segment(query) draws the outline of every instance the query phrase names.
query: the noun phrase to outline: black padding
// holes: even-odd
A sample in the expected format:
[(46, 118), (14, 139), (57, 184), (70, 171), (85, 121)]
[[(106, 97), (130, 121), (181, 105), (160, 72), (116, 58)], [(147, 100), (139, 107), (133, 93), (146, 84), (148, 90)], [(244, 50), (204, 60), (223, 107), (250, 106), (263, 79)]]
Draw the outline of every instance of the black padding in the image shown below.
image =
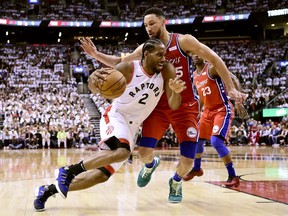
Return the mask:
[(110, 149), (112, 150), (116, 150), (118, 148), (124, 148), (131, 152), (130, 147), (129, 145), (125, 143), (121, 143), (117, 137), (113, 136), (111, 137), (105, 141), (105, 142)]
[(97, 168), (102, 172), (109, 178), (111, 177), (109, 176), (113, 175), (104, 167), (99, 167), (101, 168)]

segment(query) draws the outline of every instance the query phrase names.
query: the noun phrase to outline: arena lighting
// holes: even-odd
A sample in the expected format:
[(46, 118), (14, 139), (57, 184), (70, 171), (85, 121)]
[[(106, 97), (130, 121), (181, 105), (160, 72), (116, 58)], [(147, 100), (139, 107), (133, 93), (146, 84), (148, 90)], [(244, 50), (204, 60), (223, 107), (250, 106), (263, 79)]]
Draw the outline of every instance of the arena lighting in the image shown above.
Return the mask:
[(246, 13), (248, 14), (235, 14), (219, 16), (213, 15), (215, 16), (205, 16), (202, 21), (202, 23), (213, 22), (219, 22), (230, 21), (243, 20), (247, 20), (249, 18), (250, 14), (251, 13)]
[(141, 21), (131, 21), (133, 22), (125, 21), (102, 21), (99, 26), (99, 27), (103, 28), (108, 27), (127, 28), (130, 28), (141, 27), (143, 22)]
[(0, 24), (3, 25), (7, 25), (8, 21), (7, 19), (0, 19)]
[(36, 27), (40, 26), (40, 25), (42, 21), (40, 20), (16, 20), (4, 19), (0, 19), (0, 25), (18, 26), (23, 26)]
[(80, 66), (75, 66), (74, 69), (74, 73), (83, 73), (84, 71), (84, 67)]
[(27, 0), (28, 4), (39, 4), (39, 0), (28, 0), (28, 2)]
[[(143, 23), (142, 21), (136, 21), (132, 22), (126, 21), (102, 21), (99, 27), (103, 27), (101, 28), (108, 27), (112, 27), (125, 28), (141, 27)], [(195, 18), (196, 17), (192, 17), (190, 18), (171, 19), (167, 19), (166, 21), (166, 25), (173, 25), (186, 24), (190, 24), (194, 22)]]
[(287, 67), (288, 65), (288, 60), (283, 60), (285, 61), (279, 61), (278, 64), (280, 67)]
[(51, 20), (48, 25), (48, 27), (91, 27), (93, 22), (94, 21), (75, 21), (59, 20)]
[(166, 25), (172, 25), (187, 24), (192, 24), (194, 22), (195, 18), (196, 17), (193, 17), (189, 18), (183, 18), (171, 19), (167, 19), (166, 21)]

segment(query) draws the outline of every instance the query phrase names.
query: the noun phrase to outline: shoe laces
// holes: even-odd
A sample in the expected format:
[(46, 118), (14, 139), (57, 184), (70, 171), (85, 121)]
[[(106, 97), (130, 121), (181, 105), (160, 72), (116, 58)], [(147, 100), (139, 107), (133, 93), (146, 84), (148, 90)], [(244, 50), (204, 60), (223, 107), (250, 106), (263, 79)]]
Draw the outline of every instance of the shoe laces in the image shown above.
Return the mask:
[(147, 179), (152, 171), (152, 168), (148, 168), (144, 166), (143, 171), (141, 174), (141, 177), (145, 179), (146, 177)]
[(75, 176), (76, 175), (69, 174), (68, 175), (67, 170), (68, 169), (64, 168), (66, 172), (66, 173), (61, 172), (60, 177), (60, 182), (66, 186), (68, 187), (71, 183)]
[[(55, 198), (56, 196), (56, 194), (55, 194), (50, 191), (49, 190), (48, 186), (46, 186), (48, 185), (44, 186), (43, 190), (40, 190), (40, 192), (37, 196), (36, 198), (42, 202), (42, 203), (47, 201), (48, 198), (49, 197), (52, 196)], [(46, 196), (47, 198), (44, 198), (45, 193), (49, 193), (48, 197), (47, 194)]]
[(181, 190), (182, 186), (181, 182), (178, 182), (172, 181), (172, 186), (171, 184), (172, 189), (172, 193), (176, 195), (177, 197), (177, 195), (181, 195)]

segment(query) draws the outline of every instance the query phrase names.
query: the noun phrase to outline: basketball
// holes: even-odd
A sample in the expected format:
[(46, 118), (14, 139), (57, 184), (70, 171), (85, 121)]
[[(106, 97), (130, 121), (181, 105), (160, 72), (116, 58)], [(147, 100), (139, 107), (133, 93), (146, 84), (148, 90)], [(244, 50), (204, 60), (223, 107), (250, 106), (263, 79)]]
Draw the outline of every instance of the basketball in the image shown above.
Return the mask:
[(122, 73), (115, 69), (110, 69), (108, 70), (112, 72), (111, 73), (107, 75), (106, 80), (103, 81), (102, 85), (98, 86), (99, 92), (102, 96), (108, 99), (114, 99), (122, 95), (126, 88), (126, 79)]

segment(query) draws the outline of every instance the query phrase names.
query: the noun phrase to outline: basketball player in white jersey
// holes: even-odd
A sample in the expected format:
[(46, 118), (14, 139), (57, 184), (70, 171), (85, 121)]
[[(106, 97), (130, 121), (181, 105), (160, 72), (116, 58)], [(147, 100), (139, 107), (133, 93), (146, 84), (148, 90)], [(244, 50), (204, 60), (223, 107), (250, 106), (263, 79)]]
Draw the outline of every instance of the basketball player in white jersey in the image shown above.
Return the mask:
[[(101, 150), (89, 157), (74, 165), (62, 167), (55, 172), (57, 176), (55, 184), (39, 186), (36, 190), (36, 198), (34, 201), (34, 207), (36, 211), (43, 211), (45, 208), (45, 203), (50, 196), (58, 193), (66, 199), (68, 191), (73, 191), (88, 188), (96, 184), (107, 181), (112, 174), (120, 168), (131, 153), (135, 144), (134, 139), (142, 122), (146, 119), (156, 106), (163, 92), (165, 91), (171, 109), (177, 109), (181, 103), (181, 98), (180, 93), (186, 88), (185, 83), (176, 77), (175, 70), (173, 66), (165, 61), (166, 48), (160, 40), (156, 39), (149, 39), (143, 46), (142, 57), (141, 61), (126, 62), (121, 63), (116, 66), (117, 70), (123, 73), (127, 81), (126, 90), (122, 95), (114, 100), (111, 106), (107, 108), (101, 119), (100, 124), (101, 139), (100, 146)], [(108, 69), (98, 69), (89, 78), (89, 87), (92, 93), (96, 93), (98, 89), (95, 87), (99, 82), (101, 83), (107, 74), (112, 71)]]

